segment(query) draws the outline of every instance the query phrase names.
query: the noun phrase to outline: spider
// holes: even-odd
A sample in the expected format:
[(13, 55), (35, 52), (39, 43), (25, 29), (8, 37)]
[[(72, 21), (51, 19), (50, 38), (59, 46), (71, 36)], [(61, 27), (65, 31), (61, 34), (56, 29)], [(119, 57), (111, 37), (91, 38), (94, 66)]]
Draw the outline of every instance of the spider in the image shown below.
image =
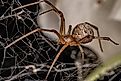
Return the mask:
[[(60, 22), (61, 22), (60, 26), (60, 30), (59, 32), (53, 29), (52, 30), (48, 29), (40, 29), (40, 31), (44, 31), (51, 32), (55, 33), (58, 37), (59, 39), (59, 44), (62, 44), (63, 46), (58, 53), (54, 59), (50, 67), (45, 79), (47, 79), (55, 63), (61, 54), (64, 49), (68, 46), (78, 46), (80, 50), (82, 55), (82, 59), (84, 59), (84, 53), (83, 48), (79, 45), (91, 42), (93, 39), (98, 39), (100, 48), (103, 53), (103, 49), (101, 44), (101, 40), (106, 40), (111, 42), (115, 44), (115, 45), (119, 45), (119, 44), (115, 42), (111, 39), (108, 37), (100, 37), (100, 35), (97, 27), (87, 22), (81, 23), (76, 25), (73, 29), (72, 31), (72, 25), (69, 25), (69, 28), (67, 33), (65, 33), (65, 19), (63, 13), (59, 10), (50, 2), (46, 0), (43, 1), (46, 3), (51, 7), (52, 7), (52, 9), (48, 11), (53, 11), (59, 15), (61, 20)], [(97, 32), (97, 36), (94, 36), (94, 32), (93, 30), (94, 28)]]
[[(59, 44), (63, 45), (62, 47), (57, 54), (54, 59), (51, 65), (45, 78), (46, 79), (47, 79), (55, 63), (58, 59), (61, 54), (67, 46), (78, 46), (82, 55), (81, 56), (82, 59), (84, 59), (84, 52), (82, 46), (81, 48), (81, 44), (89, 43), (90, 42), (94, 39), (98, 39), (100, 48), (103, 53), (103, 49), (101, 44), (101, 40), (106, 40), (111, 42), (115, 44), (115, 45), (119, 45), (119, 44), (115, 42), (111, 39), (108, 37), (100, 37), (99, 31), (97, 27), (94, 25), (90, 23), (86, 22), (81, 23), (77, 24), (72, 30), (72, 25), (69, 25), (69, 28), (67, 33), (65, 33), (65, 19), (63, 13), (58, 9), (50, 2), (47, 0), (43, 0), (38, 3), (43, 2), (44, 2), (49, 5), (52, 9), (46, 11), (40, 14), (48, 13), (47, 12), (53, 11), (60, 16), (60, 27), (59, 32), (54, 29), (44, 29), (38, 28), (27, 34), (21, 37), (5, 47), (6, 48), (7, 48), (14, 44), (20, 40), (33, 33), (37, 32), (41, 32), (45, 31), (47, 32), (51, 32), (57, 35), (59, 39), (58, 40)], [(96, 30), (97, 32), (97, 36), (94, 36), (94, 31), (92, 30)]]

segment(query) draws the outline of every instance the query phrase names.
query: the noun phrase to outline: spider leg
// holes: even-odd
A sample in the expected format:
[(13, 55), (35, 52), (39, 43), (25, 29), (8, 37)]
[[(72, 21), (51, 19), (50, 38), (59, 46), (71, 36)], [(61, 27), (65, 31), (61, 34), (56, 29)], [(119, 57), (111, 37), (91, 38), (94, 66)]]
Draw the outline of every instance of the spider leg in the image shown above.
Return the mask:
[(69, 25), (69, 29), (68, 30), (67, 35), (71, 35), (72, 25)]
[(63, 51), (68, 45), (69, 44), (65, 44), (60, 50), (54, 59), (54, 60), (51, 65), (47, 74), (45, 79), (46, 81), (48, 77), (55, 63)]
[[(55, 7), (52, 3), (47, 0), (42, 0), (54, 9), (52, 10), (57, 13), (59, 15), (60, 15), (61, 20), (60, 29), (60, 33), (61, 35), (65, 35), (65, 19), (63, 13)], [(51, 11), (51, 10), (50, 9), (50, 11)]]
[(39, 31), (43, 32), (41, 31), (51, 32), (55, 33), (59, 38), (60, 40), (61, 38), (61, 36), (56, 30), (52, 29), (41, 29), (40, 27)]
[(106, 40), (111, 42), (116, 45), (120, 45), (118, 43), (114, 42), (111, 38), (107, 37), (94, 37), (94, 39)]
[(41, 0), (34, 3), (32, 3), (18, 7), (12, 10), (12, 12), (17, 10), (20, 9), (30, 6), (38, 4), (42, 2), (44, 2), (50, 6), (51, 7), (53, 8), (42, 13), (40, 13), (40, 15), (48, 12), (53, 11), (59, 15), (61, 19), (60, 23), (61, 21), (60, 25), (60, 29), (59, 33), (62, 35), (65, 35), (65, 19), (63, 13), (55, 7), (52, 3), (47, 0), (43, 0), (41, 2)]
[[(79, 81), (83, 81), (83, 79), (82, 75), (83, 77), (82, 73), (82, 69), (84, 62), (84, 51), (82, 47), (81, 47), (79, 43), (78, 46), (80, 50), (79, 58), (78, 58), (76, 63), (75, 63), (78, 70), (78, 79)], [(81, 58), (80, 56), (81, 54)]]
[(17, 39), (11, 43), (6, 46), (5, 47), (6, 50), (8, 48), (19, 41), (32, 34), (36, 32), (43, 31), (52, 32), (56, 34), (59, 38), (59, 39), (63, 41), (64, 40), (61, 36), (56, 30), (52, 29), (51, 30), (47, 29), (42, 29), (38, 28), (28, 33)]
[[(96, 26), (91, 24), (87, 22), (84, 22), (94, 28), (97, 32), (97, 36), (100, 37), (99, 31), (97, 27)], [(101, 45), (101, 41), (102, 40), (98, 39), (100, 48), (103, 53), (102, 43)]]
[(42, 15), (51, 11), (53, 11), (53, 9), (49, 9), (49, 10), (44, 11), (41, 13), (38, 14), (41, 15)]
[(82, 61), (81, 59), (82, 63), (81, 61), (82, 65), (84, 61), (84, 52), (83, 48), (79, 45), (78, 46), (79, 48), (81, 53), (81, 57)]

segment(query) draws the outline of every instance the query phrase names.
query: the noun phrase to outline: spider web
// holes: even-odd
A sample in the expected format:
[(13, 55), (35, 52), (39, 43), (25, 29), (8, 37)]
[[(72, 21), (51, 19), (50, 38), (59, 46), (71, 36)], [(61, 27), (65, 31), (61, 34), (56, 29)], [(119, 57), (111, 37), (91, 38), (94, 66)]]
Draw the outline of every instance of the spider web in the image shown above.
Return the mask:
[[(36, 20), (38, 14), (40, 9), (39, 5), (35, 5), (30, 7), (27, 7), (14, 11), (13, 10), (18, 7), (29, 3), (32, 3), (37, 0), (26, 0), (28, 1), (20, 0), (1, 0), (0, 3), (0, 81), (39, 81), (43, 81), (52, 62), (55, 56), (58, 53), (59, 49), (63, 46), (57, 45), (56, 44), (56, 43), (52, 41), (41, 33), (39, 32), (34, 33), (20, 40), (14, 44), (10, 46), (9, 45), (9, 44), (35, 29), (39, 27), (38, 26)], [(78, 71), (80, 70), (79, 69), (75, 63), (79, 61), (75, 60), (77, 59), (78, 55), (80, 55), (80, 52), (78, 48), (73, 46), (74, 47), (69, 47), (65, 49), (65, 50), (61, 56), (54, 66), (54, 67), (48, 78), (48, 81), (55, 81), (58, 79), (61, 81), (76, 81), (79, 76)], [(89, 73), (90, 71), (100, 64), (100, 61), (97, 55), (92, 51), (86, 47), (83, 47), (86, 55), (83, 67), (80, 69), (82, 69), (82, 73), (81, 77), (85, 78)]]

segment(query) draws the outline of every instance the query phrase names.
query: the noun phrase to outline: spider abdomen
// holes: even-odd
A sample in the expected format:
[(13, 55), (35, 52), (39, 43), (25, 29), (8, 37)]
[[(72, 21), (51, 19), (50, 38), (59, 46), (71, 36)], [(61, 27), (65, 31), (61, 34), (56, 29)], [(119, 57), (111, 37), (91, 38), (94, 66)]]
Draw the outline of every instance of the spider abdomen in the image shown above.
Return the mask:
[(81, 43), (87, 43), (92, 41), (94, 35), (94, 31), (91, 29), (90, 25), (89, 25), (85, 23), (79, 23), (81, 24), (77, 24), (73, 30), (72, 33), (73, 37), (77, 40), (75, 41), (81, 41)]

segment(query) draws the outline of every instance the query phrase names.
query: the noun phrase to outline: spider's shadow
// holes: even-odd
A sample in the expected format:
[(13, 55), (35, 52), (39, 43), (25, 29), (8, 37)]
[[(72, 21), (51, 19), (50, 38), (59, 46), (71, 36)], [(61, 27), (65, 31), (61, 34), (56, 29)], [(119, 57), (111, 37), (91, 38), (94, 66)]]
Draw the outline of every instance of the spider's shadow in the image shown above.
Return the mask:
[[(54, 66), (55, 67), (59, 66), (58, 67), (58, 69), (63, 69), (67, 68), (76, 67), (75, 64), (75, 63), (78, 59), (82, 59), (78, 57), (81, 55), (80, 48), (79, 50), (78, 46), (68, 46), (68, 47), (64, 49), (64, 50), (61, 54)], [(101, 62), (100, 58), (99, 58), (98, 54), (96, 54), (93, 50), (92, 52), (91, 48), (84, 46), (81, 47), (83, 48), (85, 55), (84, 54), (85, 60), (83, 65), (93, 65), (94, 63), (94, 66), (88, 67), (84, 67), (82, 68), (83, 72), (83, 77), (85, 78), (90, 72), (91, 71), (98, 66)], [(54, 62), (53, 61), (53, 60), (57, 54), (60, 49), (62, 48), (62, 45), (55, 45), (55, 47), (59, 47), (58, 50), (58, 51), (54, 52), (53, 51), (54, 55), (53, 53), (52, 55), (52, 51), (50, 52), (51, 54), (50, 54), (49, 54), (52, 59), (49, 61), (49, 65), (51, 65), (50, 63)], [(69, 70), (70, 76), (75, 70), (76, 72), (75, 74), (76, 78), (74, 77), (70, 77), (69, 81), (70, 80), (72, 79), (72, 81), (76, 79), (76, 81), (77, 81), (77, 77), (78, 75), (76, 70), (75, 69), (70, 71)], [(48, 78), (48, 80), (53, 80), (52, 77), (53, 76), (56, 74), (55, 72), (52, 72)], [(56, 79), (58, 80), (58, 76), (59, 78), (60, 74), (62, 79), (62, 75), (65, 76), (63, 73), (62, 71), (62, 73), (58, 73), (57, 74), (55, 78)], [(71, 65), (72, 64), (74, 65)]]
[[(78, 46), (69, 46), (65, 49), (64, 50), (60, 56), (58, 60), (65, 63), (72, 63), (73, 62), (77, 59), (79, 59), (80, 54), (81, 56), (80, 48), (79, 50)], [(99, 61), (99, 55), (95, 53), (92, 49), (86, 46), (83, 46), (81, 45), (84, 51), (85, 56), (84, 54), (85, 60), (87, 59), (89, 63), (93, 63), (97, 61), (98, 59)], [(58, 50), (56, 54), (55, 55), (57, 54), (60, 49), (61, 49), (62, 45), (60, 45)], [(81, 57), (80, 58), (81, 60)]]

